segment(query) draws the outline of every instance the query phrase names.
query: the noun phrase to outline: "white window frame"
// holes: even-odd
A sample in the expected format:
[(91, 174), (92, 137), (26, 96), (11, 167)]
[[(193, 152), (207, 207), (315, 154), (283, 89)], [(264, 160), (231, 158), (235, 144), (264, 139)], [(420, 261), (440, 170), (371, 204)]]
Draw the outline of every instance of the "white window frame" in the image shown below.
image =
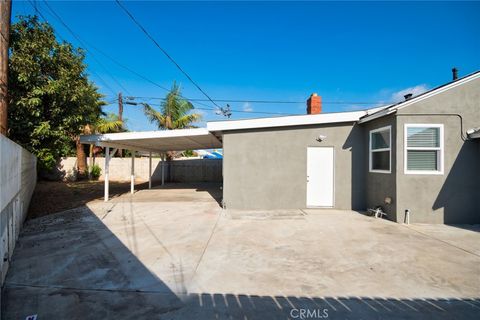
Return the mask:
[[(390, 125), (388, 126), (387, 126), (372, 130), (369, 133), (369, 172), (376, 173), (383, 173), (390, 174), (391, 172), (391, 168), (392, 148), (391, 144), (392, 140), (392, 134), (391, 125)], [(375, 152), (383, 152), (385, 151), (389, 151), (389, 170), (384, 170), (372, 169), (372, 153)], [(373, 141), (372, 137), (373, 133), (384, 131), (388, 131), (387, 130), (389, 131), (389, 147), (387, 148), (378, 149), (372, 150), (372, 145)]]
[[(404, 173), (407, 174), (433, 175), (444, 175), (444, 124), (433, 124), (405, 123), (404, 126)], [(414, 128), (417, 127), (422, 127), (439, 128), (440, 140), (440, 147), (408, 147), (407, 142), (408, 132), (408, 128)], [(438, 151), (437, 161), (439, 161), (439, 170), (408, 170), (407, 156), (408, 150), (433, 150)]]

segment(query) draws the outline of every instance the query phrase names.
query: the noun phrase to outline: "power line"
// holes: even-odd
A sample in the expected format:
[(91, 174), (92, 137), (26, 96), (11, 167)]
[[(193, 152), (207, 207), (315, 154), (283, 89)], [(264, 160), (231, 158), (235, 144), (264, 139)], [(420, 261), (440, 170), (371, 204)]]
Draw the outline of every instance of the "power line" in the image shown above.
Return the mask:
[[(240, 103), (248, 103), (271, 104), (295, 104), (306, 103), (306, 101), (299, 101), (277, 100), (257, 100), (251, 99), (253, 100), (245, 99), (241, 100), (227, 99), (213, 99), (217, 102)], [(327, 101), (323, 100), (322, 103), (333, 104), (363, 104), (367, 105), (378, 104), (391, 104), (394, 102), (374, 101), (369, 102), (363, 101), (364, 102), (358, 101)], [(165, 100), (165, 97), (131, 96), (126, 97), (129, 98)], [(186, 99), (193, 102), (210, 101), (206, 99), (188, 98), (188, 99), (184, 97)]]
[[(213, 99), (204, 92), (182, 68), (178, 64), (156, 41), (125, 7), (117, 0), (116, 1), (117, 3), (147, 36), (167, 57), (208, 99), (193, 99), (179, 96), (189, 101), (208, 107), (209, 108), (195, 108), (199, 109), (217, 111), (223, 111), (223, 108), (214, 102), (241, 103), (274, 104), (297, 104), (306, 102), (304, 101), (264, 100), (249, 100), (245, 99), (241, 100), (227, 99)], [(82, 45), (86, 47), (85, 43), (98, 52), (109, 59), (117, 65), (123, 68), (150, 83), (166, 91), (170, 91), (169, 89), (161, 85), (121, 63), (91, 44), (81, 39), (73, 31), (53, 9), (48, 3), (44, 0), (45, 4), (51, 12), (58, 20)], [(323, 101), (324, 103), (333, 104), (373, 104), (380, 103), (385, 104), (385, 102), (344, 101)], [(291, 115), (291, 113), (269, 112), (238, 110), (228, 110), (233, 112), (247, 113), (276, 114)], [(115, 93), (112, 88), (108, 86), (107, 82), (92, 70), (111, 92)], [(100, 61), (86, 48), (85, 48), (99, 64), (103, 68), (108, 71)], [(212, 102), (219, 109), (213, 109), (208, 105), (201, 103), (202, 102)], [(38, 10), (36, 3), (34, 4), (29, 0), (37, 13), (38, 13), (47, 21), (43, 15)], [(124, 91), (128, 91), (110, 74), (109, 75)], [(156, 99), (166, 100), (165, 98), (149, 97), (135, 97), (133, 98)]]
[[(277, 115), (299, 115), (301, 114), (295, 113), (271, 112), (248, 110), (236, 110), (232, 109), (228, 111), (242, 113), (260, 114)], [(196, 102), (198, 104), (203, 106), (205, 107), (198, 107), (193, 104), (194, 109), (201, 110), (214, 111), (218, 112), (219, 111), (217, 108), (213, 108), (207, 105), (202, 103)], [(130, 104), (127, 100), (126, 104), (137, 105), (142, 103), (135, 102)], [(161, 104), (151, 103), (148, 105), (157, 106), (161, 106)]]
[[(215, 102), (244, 103), (277, 104), (294, 104), (305, 103), (305, 101), (294, 101), (272, 100), (245, 100), (223, 99), (213, 99), (200, 88), (199, 86), (180, 66), (158, 43), (148, 32), (122, 4), (119, 0), (116, 0), (117, 3), (133, 21), (176, 67), (203, 93), (208, 99), (193, 99), (180, 96), (189, 101), (197, 103), (204, 106), (211, 107), (200, 102), (204, 101), (212, 103), (221, 110), (223, 109)], [(112, 61), (112, 62), (150, 83), (166, 91), (170, 91), (169, 89), (148, 78), (119, 62), (104, 52), (89, 43), (89, 46)], [(45, 4), (52, 13), (69, 32), (84, 46), (86, 41), (81, 40), (79, 36), (75, 34), (55, 11), (50, 7), (48, 3), (44, 0)], [(373, 104), (381, 102), (339, 101), (323, 101), (324, 103), (335, 104)], [(275, 114), (292, 115), (292, 113), (270, 112), (239, 110), (230, 110), (235, 112), (246, 113)], [(85, 48), (99, 64), (101, 66), (106, 70), (106, 69), (96, 57), (86, 48)], [(149, 97), (134, 97), (134, 98), (157, 99), (165, 100), (165, 98)], [(127, 90), (110, 74), (112, 78), (122, 89)], [(209, 109), (195, 107), (198, 109), (218, 111), (218, 109), (209, 108)], [(38, 10), (35, 5), (37, 12), (41, 14)], [(113, 93), (114, 91), (110, 88)]]
[(101, 50), (94, 46), (90, 43), (89, 45), (95, 50), (113, 62), (117, 65), (132, 73), (150, 83), (166, 91), (170, 91), (171, 90), (163, 86), (148, 78), (132, 69), (125, 65), (121, 63), (117, 60), (113, 58)]
[[(105, 87), (106, 88), (115, 95), (116, 93), (108, 83), (97, 73), (94, 70), (90, 69), (91, 72), (102, 82)], [(54, 30), (53, 30), (55, 34), (58, 38), (64, 42), (66, 42), (65, 38), (61, 36), (61, 35), (58, 31)], [(47, 23), (49, 23), (47, 18), (38, 10), (37, 11), (37, 12), (43, 20)], [(29, 0), (29, 2), (35, 9), (34, 3), (31, 1), (33, 0)]]
[(100, 60), (95, 57), (96, 56), (92, 54), (92, 52), (88, 50), (87, 46), (81, 38), (71, 29), (55, 11), (48, 3), (46, 0), (43, 0), (43, 1), (49, 10), (57, 19), (72, 35), (81, 45), (85, 47), (85, 49), (90, 55), (107, 73), (118, 86), (124, 91), (128, 93), (128, 90), (115, 78), (101, 62)]
[[(90, 43), (89, 46), (119, 66), (150, 83), (166, 91), (166, 92), (170, 92), (171, 90), (167, 88), (145, 76), (141, 74), (127, 66), (123, 64), (109, 55), (103, 51), (99, 49)], [(211, 100), (205, 99), (191, 99), (187, 97), (180, 95), (178, 96), (180, 97), (191, 102), (194, 100), (197, 101), (209, 101)], [(200, 102), (196, 102), (211, 109), (204, 109), (207, 110), (213, 110), (217, 111), (222, 108), (212, 108), (208, 105), (204, 104)], [(145, 97), (139, 97), (129, 96), (125, 99), (132, 98), (144, 98), (149, 99), (151, 98)], [(166, 98), (152, 98), (150, 99), (155, 99), (166, 100)]]
[(171, 56), (161, 47), (158, 43), (148, 32), (135, 18), (121, 3), (119, 0), (116, 0), (116, 2), (120, 7), (143, 32), (162, 52), (187, 78), (205, 97), (217, 107), (221, 109), (221, 108), (203, 89), (189, 76)]
[[(153, 38), (140, 24), (126, 8), (117, 0), (117, 2), (120, 6), (130, 17), (146, 34), (159, 48), (189, 79), (208, 99), (193, 99), (185, 97), (181, 97), (190, 101), (199, 103), (203, 101), (206, 102), (213, 102), (218, 108), (222, 108), (214, 102), (254, 103), (258, 103), (267, 104), (271, 103), (280, 104), (294, 104), (303, 103), (306, 101), (293, 101), (271, 100), (244, 100), (222, 99), (211, 99), (186, 73), (173, 59)], [(121, 63), (90, 43), (88, 43), (89, 46), (119, 66), (123, 68), (148, 82), (166, 91), (170, 91), (170, 90)], [(58, 17), (60, 21), (77, 39), (80, 43), (87, 42), (81, 40), (61, 19), (45, 1), (44, 1), (51, 11)], [(332, 101), (323, 103), (350, 104), (373, 104), (370, 102), (348, 102)], [(291, 113), (264, 112), (255, 112), (253, 113), (274, 114), (289, 114)], [(246, 113), (251, 111), (239, 110), (233, 110), (231, 111)], [(160, 99), (164, 100), (166, 98), (158, 98), (150, 97), (153, 99)]]

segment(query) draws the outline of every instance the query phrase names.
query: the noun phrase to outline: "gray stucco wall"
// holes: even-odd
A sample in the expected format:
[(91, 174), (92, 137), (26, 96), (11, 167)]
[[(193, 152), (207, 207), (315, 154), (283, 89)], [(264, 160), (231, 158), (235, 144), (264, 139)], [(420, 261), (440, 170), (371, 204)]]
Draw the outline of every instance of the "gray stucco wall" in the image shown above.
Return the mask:
[[(405, 209), (409, 209), (411, 213), (411, 221), (422, 223), (480, 223), (480, 156), (478, 150), (478, 142), (472, 141), (464, 142), (461, 137), (461, 120), (458, 116), (446, 114), (460, 114), (463, 122), (463, 136), (466, 130), (480, 125), (480, 80), (477, 79), (400, 110), (395, 118), (398, 128), (397, 143), (399, 147), (397, 155), (397, 205), (398, 221), (402, 221)], [(408, 123), (444, 124), (444, 175), (430, 175), (404, 174), (404, 126)]]
[[(363, 209), (365, 205), (364, 185), (365, 171), (363, 170), (365, 158), (365, 150), (362, 127), (346, 123), (333, 126), (324, 125), (270, 129), (250, 131), (225, 132), (223, 137), (224, 147), (223, 171), (224, 177), (224, 200), (226, 208), (235, 209), (279, 209), (306, 208), (306, 187), (307, 147), (334, 147), (335, 159), (335, 202), (334, 207), (340, 209)], [(328, 136), (322, 143), (315, 140), (320, 135)]]
[[(306, 183), (307, 147), (322, 146), (333, 146), (335, 150), (335, 209), (361, 209), (382, 205), (388, 213), (389, 220), (404, 222), (406, 208), (411, 212), (410, 221), (414, 223), (480, 223), (480, 141), (463, 141), (461, 135), (466, 136), (466, 130), (480, 126), (480, 80), (477, 79), (406, 107), (394, 114), (359, 125), (348, 123), (336, 125), (326, 125), (229, 132), (224, 132), (224, 200), (227, 208), (240, 209), (281, 209), (306, 207)], [(404, 174), (404, 127), (406, 123), (444, 124), (444, 174), (436, 175)], [(377, 128), (391, 125), (391, 173), (369, 172), (369, 131)], [(317, 142), (316, 137), (321, 134), (328, 136), (325, 142)], [(388, 195), (393, 199), (392, 205), (385, 205), (383, 201)]]
[[(373, 208), (377, 206), (382, 206), (387, 214), (389, 219), (396, 221), (398, 217), (397, 216), (396, 171), (396, 122), (394, 116), (388, 116), (368, 122), (363, 125), (364, 131), (363, 137), (365, 141), (365, 164), (362, 169), (366, 174), (366, 178), (364, 182), (366, 197), (366, 204), (367, 208)], [(391, 173), (369, 172), (369, 153), (370, 131), (377, 129), (391, 125)], [(392, 198), (392, 202), (390, 205), (386, 205), (384, 201), (387, 196)]]

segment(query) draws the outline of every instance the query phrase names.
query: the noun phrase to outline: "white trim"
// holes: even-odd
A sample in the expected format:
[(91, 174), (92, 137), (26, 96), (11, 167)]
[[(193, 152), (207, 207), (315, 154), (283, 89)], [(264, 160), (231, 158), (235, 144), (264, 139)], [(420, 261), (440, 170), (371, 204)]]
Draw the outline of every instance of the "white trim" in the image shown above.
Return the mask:
[[(427, 175), (444, 175), (444, 125), (440, 124), (408, 123), (404, 123), (404, 144), (403, 148), (404, 156), (404, 174), (408, 174)], [(439, 128), (440, 134), (440, 148), (428, 147), (424, 148), (420, 147), (412, 147), (408, 148), (407, 141), (407, 132), (409, 127), (413, 128), (418, 127), (432, 127)], [(407, 150), (431, 150), (440, 151), (439, 160), (438, 158), (440, 168), (438, 170), (431, 171), (421, 170), (407, 170)]]
[(363, 116), (367, 114), (367, 111), (355, 111), (353, 112), (347, 112), (327, 113), (311, 115), (288, 116), (284, 117), (279, 117), (263, 118), (240, 120), (221, 121), (207, 122), (207, 128), (210, 132), (248, 129), (267, 128), (293, 126), (308, 125), (322, 124), (348, 122), (356, 122)]
[[(390, 125), (375, 129), (369, 131), (369, 172), (374, 173), (381, 173), (390, 174), (391, 172), (392, 147), (391, 143), (392, 139), (392, 134), (391, 125)], [(372, 153), (375, 152), (383, 152), (388, 150), (389, 154), (389, 170), (384, 170), (372, 169)], [(372, 134), (378, 132), (386, 131), (388, 130), (389, 132), (389, 146), (388, 148), (384, 148), (372, 150)]]
[(436, 95), (464, 84), (475, 79), (480, 78), (480, 72), (475, 72), (475, 73), (465, 77), (462, 79), (455, 81), (426, 93), (406, 101), (398, 103), (389, 107), (387, 107), (383, 110), (379, 112), (373, 114), (360, 119), (358, 123), (364, 123), (384, 116), (395, 112), (413, 104), (429, 98)]

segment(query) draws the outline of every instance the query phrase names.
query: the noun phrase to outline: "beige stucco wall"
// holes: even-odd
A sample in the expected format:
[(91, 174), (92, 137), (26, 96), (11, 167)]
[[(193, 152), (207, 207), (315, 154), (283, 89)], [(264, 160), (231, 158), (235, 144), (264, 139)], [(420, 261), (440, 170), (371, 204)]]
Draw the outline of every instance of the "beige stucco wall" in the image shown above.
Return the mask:
[[(165, 181), (170, 182), (222, 182), (222, 160), (212, 159), (183, 159), (169, 162), (165, 162), (165, 170), (164, 168)], [(110, 165), (109, 176), (111, 181), (130, 181), (131, 173), (131, 157), (120, 158), (116, 157), (110, 160)], [(75, 157), (67, 157), (61, 159), (57, 165), (57, 169), (48, 177), (51, 179), (76, 180), (76, 169), (77, 163)], [(134, 178), (140, 181), (148, 181), (149, 177), (149, 161), (148, 157), (137, 157), (134, 164), (135, 170)], [(161, 159), (155, 156), (152, 160), (152, 181), (161, 181)], [(94, 163), (101, 168), (101, 173), (100, 180), (104, 180), (105, 167), (105, 157), (97, 157)], [(87, 157), (87, 164), (91, 160)]]

